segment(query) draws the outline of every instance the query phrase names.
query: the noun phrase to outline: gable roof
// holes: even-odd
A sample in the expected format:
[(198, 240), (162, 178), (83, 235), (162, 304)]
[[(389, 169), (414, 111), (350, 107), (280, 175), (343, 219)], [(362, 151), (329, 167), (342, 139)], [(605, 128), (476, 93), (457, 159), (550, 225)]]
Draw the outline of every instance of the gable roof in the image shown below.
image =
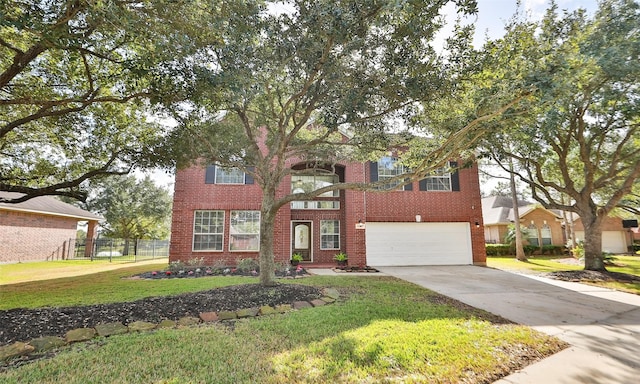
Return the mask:
[[(74, 218), (80, 220), (95, 220), (100, 221), (105, 219), (101, 216), (66, 203), (49, 196), (39, 196), (23, 202), (14, 204), (10, 203), (0, 203), (0, 210), (32, 213), (66, 217)], [(20, 197), (24, 194), (0, 191), (0, 197), (5, 198), (15, 198)]]
[[(509, 224), (515, 221), (511, 198), (507, 196), (490, 196), (481, 199), (484, 225)], [(562, 218), (561, 214), (553, 210), (549, 210), (533, 203), (522, 200), (518, 200), (518, 207), (523, 207), (519, 212), (520, 218), (526, 215), (536, 209), (542, 209), (559, 218)]]

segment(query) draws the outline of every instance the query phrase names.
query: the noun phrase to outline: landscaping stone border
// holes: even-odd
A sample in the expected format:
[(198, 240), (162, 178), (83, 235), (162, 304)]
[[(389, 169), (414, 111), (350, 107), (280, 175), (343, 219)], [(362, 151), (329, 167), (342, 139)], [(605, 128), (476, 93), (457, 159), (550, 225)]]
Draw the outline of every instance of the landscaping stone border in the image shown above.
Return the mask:
[(278, 314), (282, 314), (291, 311), (322, 306), (333, 303), (341, 296), (336, 289), (326, 288), (322, 290), (323, 297), (310, 301), (299, 301), (289, 304), (284, 304), (273, 307), (267, 305), (257, 308), (248, 308), (235, 311), (205, 312), (200, 313), (198, 317), (187, 316), (176, 321), (170, 320), (163, 320), (158, 324), (140, 321), (133, 322), (127, 325), (118, 322), (112, 323), (99, 324), (92, 328), (81, 328), (69, 330), (64, 338), (55, 336), (44, 336), (25, 342), (18, 342), (5, 346), (0, 347), (0, 361), (3, 362), (14, 358), (47, 351), (74, 343), (87, 341), (97, 337), (106, 337), (129, 333), (150, 331), (158, 329), (190, 327), (203, 323), (211, 323)]

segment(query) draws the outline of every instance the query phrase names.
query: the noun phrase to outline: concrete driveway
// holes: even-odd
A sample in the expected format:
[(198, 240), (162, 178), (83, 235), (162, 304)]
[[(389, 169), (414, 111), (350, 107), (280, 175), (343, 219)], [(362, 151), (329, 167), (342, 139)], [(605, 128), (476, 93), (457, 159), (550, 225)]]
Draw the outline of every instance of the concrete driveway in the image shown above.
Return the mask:
[(569, 348), (496, 382), (501, 384), (514, 383), (640, 383), (640, 296), (576, 283), (563, 282), (527, 275), (521, 275), (484, 267), (468, 266), (426, 266), (422, 267), (376, 267), (382, 272), (419, 285), (521, 324), (528, 325), (539, 331), (555, 336), (571, 344)]

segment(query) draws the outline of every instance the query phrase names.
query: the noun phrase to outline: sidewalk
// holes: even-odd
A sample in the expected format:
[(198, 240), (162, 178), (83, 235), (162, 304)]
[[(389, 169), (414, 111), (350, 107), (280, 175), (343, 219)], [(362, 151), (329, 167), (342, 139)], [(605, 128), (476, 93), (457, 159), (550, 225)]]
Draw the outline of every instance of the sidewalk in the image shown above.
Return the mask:
[(640, 296), (576, 283), (562, 282), (544, 278), (517, 274), (483, 267), (465, 266), (430, 266), (426, 267), (379, 267), (381, 272), (412, 282), (466, 303), (559, 338), (571, 344), (567, 349), (500, 380), (497, 384), (552, 383), (639, 383), (640, 365)]

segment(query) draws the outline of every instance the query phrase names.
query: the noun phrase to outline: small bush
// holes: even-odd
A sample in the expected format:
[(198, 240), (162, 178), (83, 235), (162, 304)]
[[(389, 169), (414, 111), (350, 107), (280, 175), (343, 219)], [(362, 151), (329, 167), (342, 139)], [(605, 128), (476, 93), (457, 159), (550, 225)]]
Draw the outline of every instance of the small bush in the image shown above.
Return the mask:
[(504, 256), (512, 254), (511, 247), (509, 244), (485, 244), (485, 247), (487, 256)]
[(247, 273), (254, 271), (258, 271), (259, 269), (259, 264), (257, 260), (252, 258), (242, 258), (237, 261), (237, 269), (242, 272)]

